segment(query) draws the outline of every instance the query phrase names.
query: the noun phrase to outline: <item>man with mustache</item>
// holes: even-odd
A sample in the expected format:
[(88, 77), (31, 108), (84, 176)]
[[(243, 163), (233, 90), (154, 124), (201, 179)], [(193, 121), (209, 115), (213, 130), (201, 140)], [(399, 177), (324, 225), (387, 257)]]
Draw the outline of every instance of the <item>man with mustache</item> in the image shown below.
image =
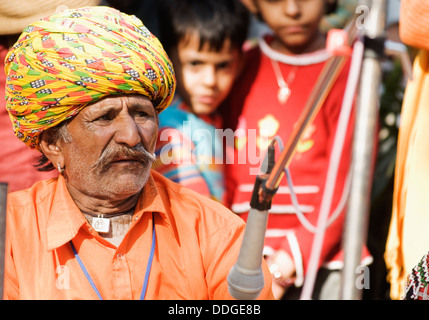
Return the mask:
[[(28, 25), (6, 58), (6, 84), (7, 106), (16, 136), (30, 147), (42, 152), (37, 166), (39, 170), (58, 170), (60, 177), (38, 182), (26, 190), (10, 193), (8, 197), (4, 297), (8, 299), (230, 299), (226, 278), (238, 255), (245, 224), (222, 205), (174, 183), (151, 170), (158, 129), (158, 114), (170, 104), (174, 93), (175, 83), (173, 68), (159, 41), (135, 18), (108, 7), (85, 7), (55, 14)], [(263, 262), (265, 283), (259, 299), (272, 298), (270, 274)]]

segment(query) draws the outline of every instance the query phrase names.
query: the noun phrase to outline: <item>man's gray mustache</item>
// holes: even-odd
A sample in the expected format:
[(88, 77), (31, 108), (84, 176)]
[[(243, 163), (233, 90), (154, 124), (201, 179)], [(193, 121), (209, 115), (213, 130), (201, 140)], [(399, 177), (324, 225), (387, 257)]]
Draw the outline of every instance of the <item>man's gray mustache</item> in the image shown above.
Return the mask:
[(94, 166), (94, 168), (99, 168), (103, 169), (109, 166), (110, 163), (123, 158), (133, 159), (142, 163), (143, 164), (150, 164), (156, 160), (156, 156), (145, 149), (145, 148), (142, 144), (138, 144), (137, 146), (131, 147), (122, 146), (118, 145), (114, 147), (109, 147), (104, 150)]

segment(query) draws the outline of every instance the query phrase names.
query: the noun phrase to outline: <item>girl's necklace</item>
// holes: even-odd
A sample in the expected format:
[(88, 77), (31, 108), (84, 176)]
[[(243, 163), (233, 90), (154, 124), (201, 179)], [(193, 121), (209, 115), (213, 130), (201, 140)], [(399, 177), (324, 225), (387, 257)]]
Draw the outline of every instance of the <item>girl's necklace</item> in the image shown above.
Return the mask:
[(286, 104), (287, 101), (291, 93), (291, 90), (289, 86), (291, 85), (295, 78), (296, 74), (297, 66), (293, 66), (295, 67), (289, 72), (287, 82), (285, 80), (280, 69), (280, 68), (279, 64), (277, 60), (270, 59), (273, 67), (279, 89), (278, 90), (277, 97), (278, 101), (282, 104)]

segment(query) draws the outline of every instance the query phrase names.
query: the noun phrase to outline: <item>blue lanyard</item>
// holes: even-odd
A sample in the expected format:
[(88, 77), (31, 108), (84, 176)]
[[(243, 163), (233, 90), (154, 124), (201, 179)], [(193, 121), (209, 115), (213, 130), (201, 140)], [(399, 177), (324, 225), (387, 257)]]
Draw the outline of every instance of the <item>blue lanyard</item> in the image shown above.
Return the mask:
[[(152, 242), (150, 253), (148, 260), (144, 281), (140, 298), (140, 300), (144, 300), (146, 294), (149, 277), (153, 259), (156, 243), (155, 225), (154, 218), (154, 214), (152, 213)], [(100, 300), (104, 300), (103, 299), (100, 293), (87, 270), (84, 265), (78, 254), (76, 249), (70, 240), (71, 247), (80, 267), (85, 275), (88, 281)]]

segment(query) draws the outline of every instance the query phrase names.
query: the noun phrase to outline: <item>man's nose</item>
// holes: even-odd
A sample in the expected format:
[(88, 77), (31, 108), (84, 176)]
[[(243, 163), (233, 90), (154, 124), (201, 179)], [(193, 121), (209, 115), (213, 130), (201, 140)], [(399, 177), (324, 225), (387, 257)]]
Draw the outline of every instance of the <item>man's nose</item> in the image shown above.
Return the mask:
[(127, 113), (122, 115), (117, 119), (116, 124), (115, 141), (120, 144), (124, 144), (130, 147), (133, 147), (139, 143), (142, 142), (141, 139), (139, 128), (134, 119), (134, 118)]

